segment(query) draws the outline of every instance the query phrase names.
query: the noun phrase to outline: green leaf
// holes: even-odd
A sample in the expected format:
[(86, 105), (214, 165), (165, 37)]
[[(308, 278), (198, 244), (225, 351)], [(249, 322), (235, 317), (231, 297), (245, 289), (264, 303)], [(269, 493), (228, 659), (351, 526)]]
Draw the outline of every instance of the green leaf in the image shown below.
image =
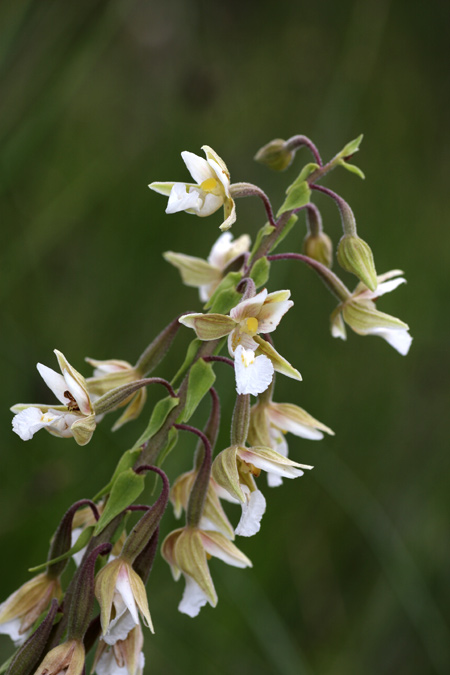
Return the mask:
[(88, 543), (92, 536), (95, 526), (90, 526), (84, 529), (83, 529), (76, 542), (73, 547), (63, 554), (51, 560), (29, 569), (29, 572), (38, 572), (42, 571), (47, 568), (47, 566), (54, 564), (67, 559), (84, 548)]
[(267, 223), (259, 230), (256, 238), (251, 252), (252, 257), (258, 249), (264, 237), (269, 236), (276, 228), (268, 223)]
[(179, 404), (179, 398), (169, 397), (159, 400), (153, 410), (150, 420), (146, 429), (133, 446), (132, 450), (138, 449), (142, 444), (146, 442), (156, 434), (162, 426), (170, 412)]
[(271, 248), (271, 252), (273, 252), (284, 239), (298, 220), (298, 216), (294, 213), (288, 220), (286, 224), (283, 228), (279, 236)]
[(362, 179), (364, 180), (365, 176), (361, 169), (355, 165), (347, 163), (344, 159), (339, 160), (339, 165), (340, 165), (348, 171), (357, 175)]
[(288, 189), (288, 192), (292, 186), (293, 187), (294, 184), (303, 182), (304, 181), (315, 171), (320, 168), (318, 164), (316, 163), (307, 163), (303, 168), (296, 180)]
[(214, 304), (212, 308), (212, 313), (224, 314), (227, 315), (231, 309), (237, 305), (242, 299), (242, 295), (235, 290), (235, 288), (230, 288), (222, 291), (216, 298)]
[(135, 448), (126, 451), (122, 456), (118, 463), (113, 475), (109, 483), (96, 494), (92, 501), (96, 502), (102, 497), (109, 492), (112, 486), (114, 481), (120, 473), (124, 471), (129, 468), (133, 467), (138, 457), (141, 452), (141, 448)]
[(339, 154), (344, 158), (352, 155), (358, 151), (363, 138), (363, 133), (355, 139), (349, 142), (342, 150)]
[(270, 263), (265, 256), (258, 260), (252, 268), (250, 276), (253, 280), (255, 284), (256, 288), (263, 286), (267, 281), (269, 277)]
[(213, 294), (204, 307), (204, 310), (211, 309), (213, 313), (224, 313), (215, 309), (215, 305), (216, 301), (223, 291), (234, 290), (236, 286), (242, 278), (242, 274), (239, 272), (229, 272), (223, 279)]
[(185, 423), (190, 419), (200, 402), (207, 393), (215, 381), (216, 377), (211, 363), (207, 363), (203, 359), (199, 359), (192, 367), (189, 374), (188, 387), (185, 406), (182, 419)]
[(144, 489), (145, 483), (145, 479), (143, 475), (137, 474), (130, 468), (120, 474), (114, 483), (112, 487), (110, 495), (103, 512), (94, 530), (95, 537), (118, 515), (134, 502)]
[(178, 430), (174, 427), (172, 427), (169, 432), (167, 442), (160, 453), (158, 459), (158, 463), (157, 461), (158, 466), (162, 466), (165, 460), (175, 446), (178, 440)]
[(196, 354), (202, 343), (202, 341), (195, 337), (189, 345), (184, 362), (183, 363), (171, 381), (171, 385), (174, 386), (181, 378), (187, 370), (193, 361)]
[(278, 217), (287, 211), (302, 207), (309, 203), (311, 192), (309, 185), (304, 179), (298, 180), (303, 177), (300, 175), (298, 179), (288, 188), (286, 199), (276, 215)]

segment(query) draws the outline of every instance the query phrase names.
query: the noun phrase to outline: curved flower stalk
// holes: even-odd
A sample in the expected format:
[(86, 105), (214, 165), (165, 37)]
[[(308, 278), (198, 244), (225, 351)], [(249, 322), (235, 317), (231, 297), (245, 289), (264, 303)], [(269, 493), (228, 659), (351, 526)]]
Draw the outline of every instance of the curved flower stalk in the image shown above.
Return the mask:
[[(131, 364), (126, 361), (116, 359), (104, 360), (99, 360), (88, 358), (85, 359), (94, 369), (93, 377), (86, 379), (88, 390), (93, 400), (117, 387), (139, 380), (143, 376)], [(125, 411), (114, 424), (112, 428), (113, 432), (118, 429), (126, 423), (137, 418), (140, 414), (144, 406), (147, 399), (147, 389), (143, 387), (122, 402), (119, 407), (127, 406)]]
[(212, 248), (207, 260), (171, 251), (164, 252), (164, 258), (179, 269), (184, 285), (199, 288), (199, 297), (202, 302), (208, 301), (227, 272), (232, 268), (237, 271), (243, 267), (239, 262), (250, 249), (250, 237), (245, 234), (234, 241), (230, 232), (224, 232), (217, 240)]
[(243, 300), (232, 309), (229, 315), (193, 313), (182, 316), (179, 320), (183, 325), (193, 328), (200, 340), (214, 340), (228, 335), (228, 347), (230, 355), (235, 357), (235, 367), (237, 390), (239, 394), (260, 394), (267, 388), (272, 380), (274, 370), (282, 373), (294, 379), (301, 380), (301, 374), (281, 356), (270, 343), (260, 337), (260, 334), (270, 333), (275, 330), (284, 314), (293, 306), (289, 290), (278, 291), (269, 294), (265, 288), (254, 296)]
[[(288, 457), (288, 445), (285, 438), (285, 433), (291, 433), (296, 436), (311, 440), (320, 440), (324, 437), (324, 433), (335, 435), (331, 429), (308, 414), (305, 410), (293, 404), (260, 401), (250, 410), (250, 422), (248, 434), (248, 441), (250, 445), (261, 445), (270, 447), (284, 457)], [(267, 478), (269, 487), (274, 487), (282, 484), (282, 476), (269, 471)]]
[(392, 270), (377, 277), (378, 286), (374, 292), (361, 282), (356, 287), (353, 293), (349, 295), (347, 299), (340, 304), (331, 316), (331, 331), (333, 336), (346, 340), (346, 334), (345, 323), (349, 325), (353, 331), (361, 335), (375, 335), (384, 339), (402, 355), (407, 355), (412, 341), (408, 325), (395, 317), (378, 311), (375, 304), (377, 298), (393, 290), (407, 281), (402, 277), (398, 278), (403, 272), (399, 270)]
[(97, 575), (95, 586), (95, 593), (101, 608), (102, 639), (109, 645), (113, 645), (119, 640), (124, 640), (130, 631), (139, 624), (139, 613), (143, 619), (144, 623), (153, 633), (154, 631), (149, 611), (147, 598), (144, 585), (141, 579), (129, 563), (119, 557), (115, 560), (108, 563)]
[(10, 411), (17, 413), (12, 421), (13, 431), (19, 435), (22, 440), (30, 440), (37, 431), (44, 428), (52, 434), (63, 438), (74, 437), (76, 442), (80, 445), (84, 445), (89, 442), (95, 429), (96, 423), (93, 406), (84, 377), (72, 367), (61, 352), (54, 349), (62, 375), (42, 364), (38, 363), (37, 368), (42, 378), (62, 405), (28, 404), (15, 404)]
[(249, 448), (234, 444), (220, 453), (213, 462), (212, 471), (213, 478), (219, 486), (229, 493), (232, 499), (241, 503), (242, 509), (242, 517), (235, 533), (244, 536), (251, 536), (260, 530), (260, 521), (265, 510), (265, 501), (261, 500), (262, 494), (257, 488), (253, 477), (258, 477), (262, 470), (273, 476), (292, 478), (302, 476), (305, 468), (311, 470), (312, 466), (297, 463), (280, 454), (271, 448), (257, 446)]
[(136, 625), (128, 634), (124, 640), (119, 640), (112, 646), (100, 639), (98, 648), (95, 656), (93, 670), (99, 675), (142, 675), (145, 663), (143, 651), (143, 634), (140, 625)]
[(178, 607), (179, 611), (192, 617), (197, 616), (202, 606), (208, 603), (215, 607), (218, 600), (207, 562), (207, 557), (216, 557), (233, 566), (243, 568), (252, 566), (251, 561), (230, 541), (223, 534), (213, 531), (206, 531), (199, 528), (187, 527), (175, 530), (167, 536), (162, 545), (161, 553), (170, 566), (173, 577), (177, 581), (183, 573), (186, 584), (183, 597)]
[(230, 175), (225, 163), (213, 149), (206, 145), (201, 148), (205, 152), (206, 160), (188, 151), (183, 151), (181, 155), (195, 183), (169, 182), (154, 182), (149, 185), (150, 189), (169, 197), (166, 213), (170, 214), (182, 211), (203, 217), (211, 215), (223, 205), (224, 211), (224, 221), (220, 226), (220, 230), (228, 230), (236, 220), (236, 213), (235, 204), (230, 193)]
[(41, 614), (50, 604), (53, 598), (60, 600), (62, 596), (61, 586), (58, 578), (54, 578), (43, 572), (27, 582), (5, 600), (0, 606), (0, 634), (8, 634), (16, 645), (22, 644), (26, 639), (33, 624)]

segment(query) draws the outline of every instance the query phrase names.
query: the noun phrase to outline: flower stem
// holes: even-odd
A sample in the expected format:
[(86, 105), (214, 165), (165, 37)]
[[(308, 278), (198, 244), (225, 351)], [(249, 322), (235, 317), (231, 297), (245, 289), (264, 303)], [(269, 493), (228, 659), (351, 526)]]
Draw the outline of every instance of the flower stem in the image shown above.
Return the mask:
[(200, 521), (202, 514), (210, 479), (212, 462), (212, 454), (211, 445), (205, 434), (195, 427), (189, 425), (175, 423), (174, 427), (180, 430), (188, 431), (198, 436), (201, 440), (204, 446), (204, 454), (203, 461), (198, 472), (190, 495), (186, 513), (186, 525), (192, 527), (197, 527)]

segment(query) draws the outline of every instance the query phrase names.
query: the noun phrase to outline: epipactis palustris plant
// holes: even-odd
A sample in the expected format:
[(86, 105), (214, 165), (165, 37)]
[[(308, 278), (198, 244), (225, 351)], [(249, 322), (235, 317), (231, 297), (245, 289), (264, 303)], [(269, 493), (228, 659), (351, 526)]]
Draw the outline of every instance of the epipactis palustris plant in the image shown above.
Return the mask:
[[(280, 324), (289, 324), (293, 303), (290, 290), (269, 288), (270, 265), (289, 260), (304, 262), (318, 275), (339, 302), (331, 317), (331, 335), (346, 340), (346, 325), (359, 335), (379, 335), (404, 356), (412, 343), (406, 323), (377, 309), (378, 297), (406, 282), (397, 269), (378, 276), (370, 247), (358, 234), (352, 208), (338, 195), (318, 183), (338, 165), (363, 177), (361, 170), (348, 161), (359, 149), (361, 135), (325, 164), (314, 144), (306, 136), (295, 136), (285, 141), (277, 138), (259, 150), (256, 160), (279, 172), (290, 167), (298, 149), (305, 147), (314, 157), (287, 186), (286, 197), (275, 216), (267, 194), (251, 183), (233, 183), (224, 160), (208, 146), (203, 146), (204, 158), (190, 152), (181, 153), (193, 182), (153, 182), (149, 188), (168, 197), (166, 213), (181, 212), (206, 217), (223, 208), (222, 233), (214, 244), (207, 259), (172, 251), (164, 253), (165, 259), (179, 270), (184, 285), (197, 288), (204, 311), (181, 313), (148, 345), (134, 365), (122, 359), (86, 359), (95, 370), (85, 378), (55, 349), (59, 371), (38, 363), (38, 371), (50, 390), (48, 403), (14, 404), (13, 430), (25, 441), (42, 429), (62, 439), (72, 438), (80, 446), (93, 441), (96, 428), (106, 414), (118, 412), (113, 429), (136, 419), (144, 410), (147, 386), (158, 384), (167, 390), (152, 411), (148, 425), (132, 447), (123, 454), (108, 483), (93, 500), (84, 499), (69, 507), (52, 538), (47, 561), (33, 570), (35, 575), (0, 605), (0, 631), (11, 636), (17, 648), (7, 667), (8, 675), (84, 673), (86, 653), (96, 647), (93, 670), (99, 675), (143, 672), (143, 627), (154, 630), (145, 588), (157, 550), (162, 518), (169, 500), (178, 518), (185, 514), (185, 524), (166, 535), (160, 549), (176, 581), (183, 575), (186, 586), (178, 609), (193, 618), (207, 602), (214, 607), (218, 599), (207, 561), (212, 555), (235, 567), (247, 568), (253, 564), (235, 543), (235, 536), (251, 536), (260, 530), (268, 490), (313, 468), (289, 458), (286, 434), (317, 441), (334, 432), (295, 403), (274, 401), (275, 372), (301, 382), (300, 371), (275, 348), (274, 335)], [(311, 198), (315, 190), (331, 198), (339, 209), (343, 231), (336, 250), (339, 267), (357, 277), (357, 287), (351, 292), (332, 269), (333, 247), (331, 237), (324, 232), (321, 214)], [(213, 385), (223, 363), (234, 368), (236, 396), (228, 447), (217, 447), (221, 410), (219, 395)], [(161, 466), (168, 454), (184, 444), (182, 431), (198, 437), (192, 470), (173, 477), (172, 488)], [(150, 376), (173, 345), (181, 327), (196, 333), (172, 380)], [(267, 222), (253, 235), (239, 231), (238, 198), (258, 196), (265, 210)], [(273, 253), (304, 212), (306, 229), (302, 252)], [(149, 472), (158, 475), (163, 487), (153, 505), (137, 505)], [(188, 423), (199, 405), (210, 411), (202, 430)], [(133, 510), (136, 522), (127, 536), (124, 520)], [(241, 505), (240, 519), (233, 523), (235, 512), (223, 502)], [(234, 224), (237, 239), (227, 230)]]

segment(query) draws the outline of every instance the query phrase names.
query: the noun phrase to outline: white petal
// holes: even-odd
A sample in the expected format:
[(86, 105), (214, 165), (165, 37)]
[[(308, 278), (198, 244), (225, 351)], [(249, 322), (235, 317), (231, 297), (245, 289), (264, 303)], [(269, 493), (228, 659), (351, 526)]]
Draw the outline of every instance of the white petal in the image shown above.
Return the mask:
[(236, 567), (243, 568), (248, 567), (248, 562), (240, 557), (239, 558), (232, 555), (222, 548), (208, 536), (207, 532), (201, 532), (202, 543), (204, 548), (207, 553), (212, 556), (220, 559), (227, 564)]
[(203, 202), (199, 208), (195, 211), (196, 215), (203, 217), (209, 216), (215, 212), (221, 207), (223, 203), (223, 199), (215, 194), (209, 193), (204, 193), (204, 198)]
[(67, 397), (64, 396), (64, 393), (67, 389), (67, 385), (63, 376), (52, 369), (38, 362), (37, 369), (47, 385), (52, 391), (56, 397), (62, 404), (67, 405), (68, 401)]
[(116, 585), (116, 592), (120, 594), (125, 604), (133, 617), (135, 624), (139, 623), (137, 606), (132, 591), (126, 566), (122, 565), (117, 578)]
[[(87, 546), (82, 549), (76, 553), (72, 555), (72, 557), (77, 567), (80, 565), (86, 551)], [(78, 539), (83, 530), (82, 528), (74, 528), (71, 533), (71, 547), (73, 547)]]
[(291, 417), (281, 414), (277, 409), (268, 407), (267, 414), (272, 424), (279, 429), (285, 432), (289, 432), (297, 436), (311, 440), (321, 440), (324, 436), (323, 432), (312, 426), (302, 424)]
[(412, 342), (412, 338), (407, 330), (403, 329), (401, 330), (374, 330), (370, 331), (370, 334), (377, 335), (384, 339), (395, 349), (402, 355), (406, 355), (408, 352)]
[[(9, 636), (14, 642), (15, 646), (19, 646), (23, 644), (31, 634), (32, 629), (30, 629), (24, 633), (21, 634), (20, 632), (21, 618), (16, 618), (9, 621), (0, 624), (0, 634), (4, 634)], [(0, 610), (2, 609), (3, 605), (0, 605)]]
[[(285, 438), (283, 433), (276, 427), (272, 425), (269, 425), (270, 444), (273, 450), (274, 450), (286, 458), (288, 455), (288, 445)], [(280, 486), (283, 482), (282, 477), (276, 474), (269, 472), (267, 474), (267, 480), (269, 487), (276, 487)]]
[(136, 626), (136, 622), (128, 609), (124, 607), (122, 612), (111, 621), (105, 634), (102, 639), (109, 645), (114, 645), (117, 641), (126, 639), (129, 633)]
[(113, 649), (105, 649), (102, 654), (96, 666), (95, 671), (98, 675), (129, 675), (126, 663), (121, 667), (119, 667), (115, 658)]
[(178, 606), (178, 610), (182, 613), (186, 614), (191, 617), (196, 617), (199, 613), (201, 608), (209, 602), (209, 600), (207, 596), (194, 579), (186, 575), (185, 576), (185, 581), (186, 583), (182, 599)]
[[(238, 455), (243, 461), (269, 473), (271, 473), (288, 478), (295, 478), (303, 475), (304, 471), (298, 467), (268, 459), (252, 451), (251, 449), (239, 448)], [(312, 468), (312, 467), (304, 465), (304, 468)]]
[(254, 296), (242, 301), (230, 311), (230, 316), (237, 321), (240, 321), (246, 318), (257, 317), (260, 312), (267, 295), (267, 289), (264, 289)]
[(246, 493), (246, 502), (242, 504), (242, 516), (235, 530), (235, 533), (240, 536), (252, 536), (258, 532), (261, 526), (260, 523), (266, 508), (266, 501), (264, 496), (258, 489), (250, 493), (250, 492), (247, 486), (242, 486), (242, 490)]
[(35, 433), (42, 428), (47, 427), (54, 423), (58, 414), (55, 415), (50, 412), (44, 413), (36, 407), (29, 407), (14, 416), (12, 420), (13, 431), (20, 436), (21, 439), (25, 441), (31, 439)]
[(63, 375), (68, 389), (74, 398), (81, 412), (87, 415), (92, 414), (91, 405), (89, 396), (87, 392), (67, 370), (64, 370)]
[(171, 191), (165, 213), (170, 214), (190, 209), (195, 211), (203, 205), (203, 192), (197, 188), (188, 186), (183, 183), (175, 183)]
[(215, 172), (210, 165), (207, 160), (188, 151), (183, 151), (181, 154), (182, 158), (185, 163), (187, 168), (195, 182), (200, 185), (204, 181), (212, 178), (216, 179), (217, 177)]
[(232, 243), (233, 237), (230, 232), (225, 232), (219, 237), (213, 246), (207, 260), (212, 265), (216, 267), (221, 270), (226, 265), (227, 257), (229, 252), (232, 247)]
[(215, 160), (210, 157), (207, 161), (214, 173), (221, 183), (226, 196), (229, 197), (230, 195), (229, 186), (230, 188), (230, 181), (229, 177), (225, 172)]
[(235, 355), (235, 366), (236, 390), (238, 394), (249, 394), (256, 395), (265, 391), (273, 379), (274, 369), (272, 362), (264, 355), (255, 356), (254, 352), (245, 349), (239, 345), (236, 350)]
[(400, 284), (406, 283), (406, 279), (402, 278), (397, 278), (379, 284), (374, 292), (368, 289), (358, 294), (358, 298), (363, 297), (369, 299), (375, 299), (379, 297), (396, 289)]

